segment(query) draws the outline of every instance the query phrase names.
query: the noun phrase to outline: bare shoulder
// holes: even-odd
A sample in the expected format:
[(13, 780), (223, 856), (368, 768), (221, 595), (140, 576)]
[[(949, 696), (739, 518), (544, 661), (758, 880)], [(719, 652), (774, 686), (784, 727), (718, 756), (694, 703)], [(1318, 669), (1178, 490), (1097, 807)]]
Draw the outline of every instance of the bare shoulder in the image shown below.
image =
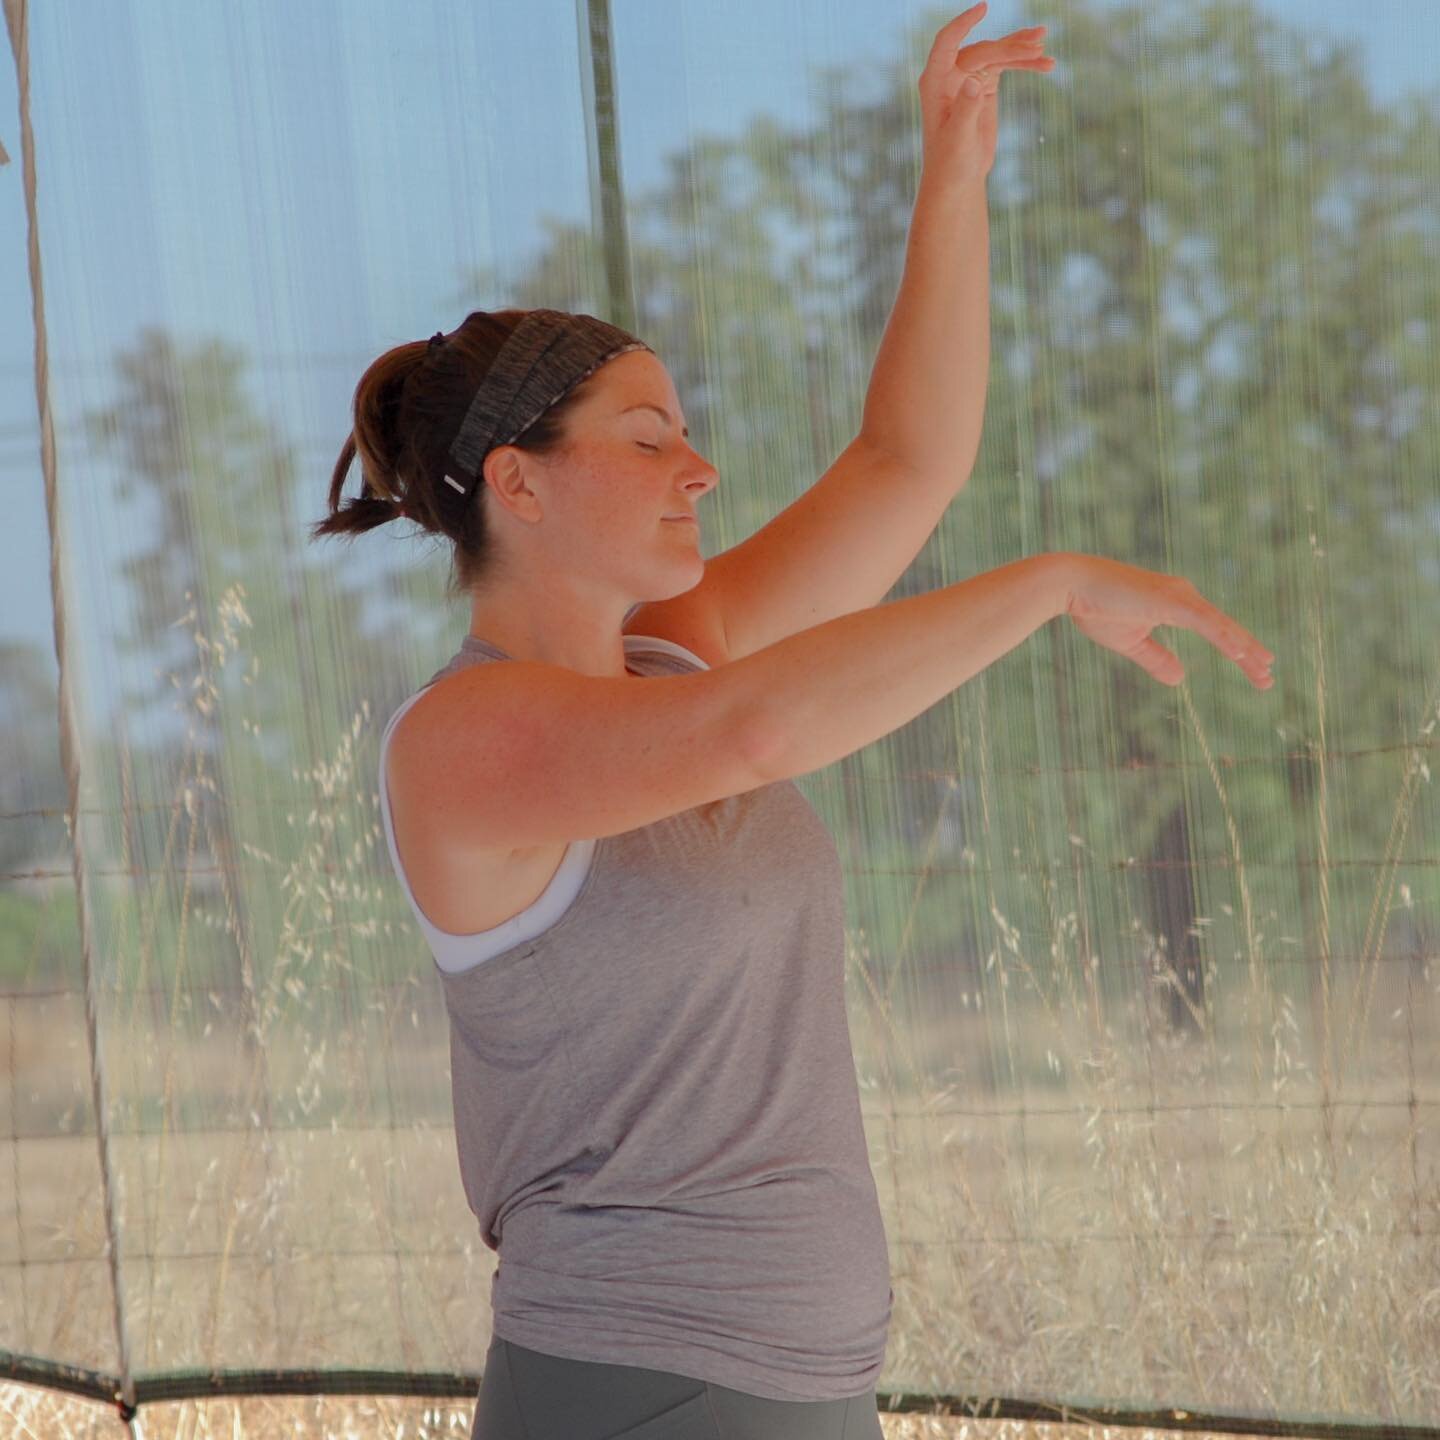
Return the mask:
[[(505, 691), (506, 665), (472, 665), (432, 684), (397, 722), (388, 744), (386, 778), (397, 850), (415, 901), (432, 924), (449, 934), (468, 935), (492, 929), (532, 905), (552, 881), (568, 847), (563, 842), (517, 847), (479, 847), (465, 839), (464, 815), (455, 805), (453, 767), (446, 764), (443, 755), (457, 735), (473, 736), (476, 723)], [(729, 660), (723, 628), (703, 597), (693, 593), (642, 606), (631, 617), (624, 633), (668, 640), (691, 651), (713, 669)]]
[(447, 821), (457, 817), (449, 789), (453, 776), (452, 747), (471, 742), (498, 698), (504, 697), (506, 682), (506, 665), (471, 665), (428, 684), (397, 722), (390, 736), (385, 757), (387, 785), (399, 848), (408, 865), (406, 839), (411, 855), (418, 855), (425, 847), (450, 842)]
[[(564, 841), (517, 847), (478, 846), (466, 836), (465, 809), (457, 807), (455, 766), (445, 758), (452, 745), (474, 740), (476, 726), (504, 693), (509, 667), (502, 665), (471, 665), (434, 683), (411, 705), (392, 731), (385, 765), (397, 851), (416, 901), (431, 923), (452, 934), (471, 934), (493, 928), (534, 902), (552, 880), (567, 850)], [(624, 633), (671, 641), (691, 651), (713, 669), (729, 661), (723, 630), (703, 599), (693, 593), (640, 607), (631, 617)]]
[(437, 744), (436, 730), (452, 723), (462, 710), (466, 713), (466, 723), (471, 724), (476, 711), (475, 698), (479, 693), (492, 694), (503, 684), (503, 666), (475, 665), (458, 670), (426, 686), (395, 725), (388, 744), (387, 778), (391, 785), (413, 774), (417, 765), (434, 754)]
[[(451, 935), (471, 935), (494, 928), (520, 911), (545, 887), (543, 882), (526, 897), (527, 876), (539, 866), (552, 875), (566, 847), (554, 847), (548, 861), (540, 846), (527, 850), (506, 846), (478, 846), (465, 840), (455, 807), (446, 803), (446, 766), (437, 760), (437, 736), (455, 728), (461, 710), (469, 711), (466, 723), (474, 727), (475, 697), (469, 694), (480, 671), (487, 672), (484, 684), (493, 687), (498, 680), (489, 677), (505, 667), (472, 666), (432, 684), (394, 726), (386, 753), (386, 781), (396, 848), (411, 892), (429, 922)], [(418, 726), (410, 722), (423, 709)]]

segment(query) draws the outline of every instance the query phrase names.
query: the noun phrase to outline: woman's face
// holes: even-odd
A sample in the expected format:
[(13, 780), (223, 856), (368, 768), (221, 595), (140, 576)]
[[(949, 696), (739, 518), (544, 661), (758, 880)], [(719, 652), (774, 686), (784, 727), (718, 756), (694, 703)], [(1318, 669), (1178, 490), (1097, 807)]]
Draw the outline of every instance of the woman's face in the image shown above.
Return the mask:
[[(660, 598), (652, 593), (658, 586), (668, 594), (680, 593), (697, 583), (703, 574), (698, 517), (698, 503), (718, 482), (718, 471), (689, 444), (684, 415), (668, 371), (650, 351), (630, 351), (608, 362), (592, 377), (568, 418), (566, 442), (538, 467), (527, 466), (532, 500), (513, 492), (523, 505), (505, 507), (531, 520), (525, 543), (542, 543), (547, 559), (575, 574), (601, 571), (642, 599)], [(694, 525), (668, 517), (696, 516)]]

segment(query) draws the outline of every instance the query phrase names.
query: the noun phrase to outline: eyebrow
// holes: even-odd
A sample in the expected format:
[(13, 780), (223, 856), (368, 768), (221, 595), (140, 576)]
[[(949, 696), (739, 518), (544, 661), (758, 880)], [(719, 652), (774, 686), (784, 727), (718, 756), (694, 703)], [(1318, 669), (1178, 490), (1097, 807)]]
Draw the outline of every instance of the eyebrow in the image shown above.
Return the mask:
[[(647, 402), (640, 402), (621, 411), (622, 415), (638, 409), (649, 409), (661, 416), (668, 423), (674, 423), (673, 417), (663, 408)], [(682, 430), (683, 437), (688, 439), (690, 433), (687, 427)]]

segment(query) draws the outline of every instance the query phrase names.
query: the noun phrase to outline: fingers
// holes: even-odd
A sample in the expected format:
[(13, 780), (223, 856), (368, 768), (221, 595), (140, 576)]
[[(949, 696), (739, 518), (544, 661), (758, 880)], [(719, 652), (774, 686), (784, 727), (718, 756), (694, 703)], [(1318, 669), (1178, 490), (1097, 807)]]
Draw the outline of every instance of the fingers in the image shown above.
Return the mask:
[(1043, 26), (1032, 31), (1020, 31), (996, 41), (982, 41), (957, 49), (948, 60), (941, 54), (934, 54), (926, 68), (929, 76), (939, 75), (944, 80), (955, 75), (972, 74), (993, 83), (986, 88), (992, 95), (998, 87), (1000, 76), (1005, 70), (1026, 70), (1047, 74), (1056, 68), (1056, 60), (1043, 54)]
[[(978, 4), (954, 18), (939, 30), (935, 38), (926, 69), (948, 69), (970, 32), (984, 18), (987, 6)], [(1035, 26), (1013, 32), (1000, 40), (979, 42), (966, 48), (971, 64), (1000, 62), (1005, 54), (1035, 53), (1042, 44), (1047, 26)]]
[(1268, 672), (1275, 657), (1253, 635), (1228, 617), (1217, 611), (1219, 638), (1216, 643), (1217, 648), (1245, 669), (1257, 675)]
[[(1174, 653), (1148, 636), (1128, 656), (1160, 682), (1176, 688), (1186, 680), (1183, 664)], [(1269, 661), (1261, 663), (1253, 658), (1248, 658), (1240, 664), (1256, 689), (1267, 690), (1273, 687), (1274, 680), (1268, 669)]]
[(997, 71), (1007, 69), (1053, 70), (1057, 61), (1043, 54), (1043, 40), (1029, 40), (1017, 42), (1013, 36), (993, 44), (981, 43), (967, 48), (956, 60), (957, 68), (972, 70), (980, 66)]
[(983, 18), (986, 7), (982, 3), (957, 16), (940, 29), (932, 45), (930, 55), (924, 68), (925, 72), (939, 74), (950, 68), (957, 51), (963, 44), (965, 37)]
[(1034, 59), (1012, 59), (999, 65), (993, 64), (989, 67), (992, 71), (1027, 70), (1048, 73), (1054, 69), (1057, 62), (1053, 57), (1041, 57)]
[(1141, 640), (1128, 656), (1157, 680), (1168, 685), (1177, 686), (1184, 682), (1185, 676), (1183, 665), (1174, 653), (1153, 639), (1148, 637)]
[(1223, 655), (1235, 662), (1258, 688), (1269, 689), (1274, 683), (1269, 670), (1276, 658), (1256, 637), (1190, 587), (1189, 607), (1193, 622), (1190, 627), (1207, 640)]
[(953, 88), (964, 75), (976, 75), (982, 84), (981, 98), (990, 100), (997, 96), (1001, 73), (1009, 69), (1048, 73), (1055, 69), (1056, 61), (1042, 54), (1046, 27), (1042, 25), (1024, 28), (998, 40), (965, 44), (966, 38), (985, 16), (989, 7), (980, 2), (956, 16), (938, 31), (920, 78), (921, 92), (927, 95), (932, 87), (947, 100), (955, 98)]
[(1043, 39), (1032, 39), (1023, 37), (1023, 33), (1018, 31), (1017, 35), (994, 41), (981, 41), (965, 48), (963, 60), (966, 65), (995, 65), (1017, 60), (1042, 58)]
[(984, 17), (988, 7), (983, 1), (957, 15), (944, 25), (937, 34), (932, 50), (937, 50), (958, 44)]

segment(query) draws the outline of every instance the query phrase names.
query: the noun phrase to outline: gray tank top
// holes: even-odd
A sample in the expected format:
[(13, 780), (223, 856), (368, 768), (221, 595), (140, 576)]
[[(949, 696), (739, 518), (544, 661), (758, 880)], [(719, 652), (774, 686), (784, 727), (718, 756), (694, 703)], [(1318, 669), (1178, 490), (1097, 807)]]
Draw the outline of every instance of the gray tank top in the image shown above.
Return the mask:
[[(500, 1255), (491, 1290), (494, 1336), (554, 1356), (667, 1370), (775, 1400), (824, 1400), (861, 1395), (881, 1374), (893, 1298), (886, 1240), (863, 1127), (844, 996), (843, 882), (830, 831), (792, 781), (771, 784), (619, 834), (572, 843), (545, 896), (496, 930), (457, 936), (432, 925), (415, 902), (396, 849), (384, 774), (385, 744), (416, 692), (389, 719), (380, 750), (380, 804), (392, 862), (437, 963), (449, 1016), (452, 1093), (461, 1178), (484, 1243)], [(665, 640), (625, 636), (626, 666), (641, 676), (671, 676), (707, 668), (692, 652)], [(468, 635), (460, 651), (428, 684), (471, 664), (508, 660), (500, 649)]]

